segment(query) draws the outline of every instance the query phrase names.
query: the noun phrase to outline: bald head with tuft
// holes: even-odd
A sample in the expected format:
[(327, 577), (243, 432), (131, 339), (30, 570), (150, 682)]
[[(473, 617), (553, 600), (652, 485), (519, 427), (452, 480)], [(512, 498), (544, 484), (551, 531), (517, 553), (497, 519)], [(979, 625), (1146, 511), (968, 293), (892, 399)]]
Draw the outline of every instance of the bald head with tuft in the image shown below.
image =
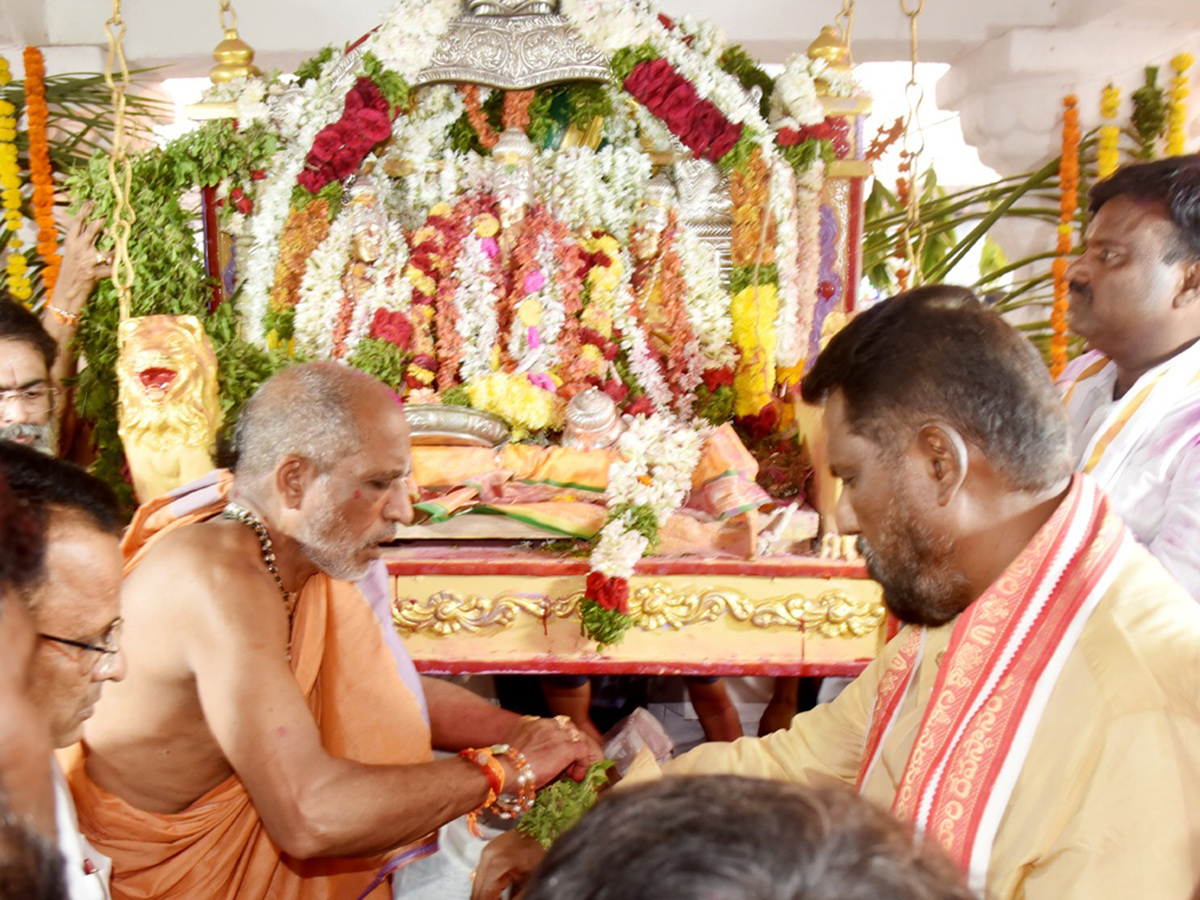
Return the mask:
[(290, 455), (310, 460), (320, 473), (328, 472), (337, 461), (353, 454), (363, 442), (359, 411), (367, 400), (394, 396), (387, 386), (361, 371), (333, 362), (315, 362), (291, 366), (264, 382), (247, 403), (239, 417), (234, 434), (237, 458), (234, 470), (240, 488), (251, 497), (262, 497), (261, 491), (282, 461)]

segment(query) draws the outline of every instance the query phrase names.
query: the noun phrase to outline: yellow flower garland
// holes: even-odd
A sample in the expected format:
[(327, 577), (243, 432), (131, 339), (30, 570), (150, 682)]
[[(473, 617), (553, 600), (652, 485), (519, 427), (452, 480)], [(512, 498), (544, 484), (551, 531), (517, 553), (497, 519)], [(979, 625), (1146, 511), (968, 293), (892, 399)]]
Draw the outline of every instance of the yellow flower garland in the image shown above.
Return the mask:
[(1193, 54), (1184, 52), (1173, 57), (1170, 62), (1175, 74), (1172, 78), (1169, 93), (1168, 120), (1166, 156), (1181, 156), (1184, 151), (1184, 132), (1187, 116), (1187, 108), (1186, 99), (1189, 94), (1187, 71), (1194, 63)]
[(1120, 127), (1113, 123), (1119, 113), (1121, 90), (1110, 83), (1102, 90), (1100, 109), (1104, 122), (1099, 131), (1098, 162), (1098, 177), (1102, 179), (1108, 177), (1117, 169), (1119, 162), (1118, 146), (1120, 131)]
[[(32, 288), (28, 273), (28, 261), (26, 256), (19, 251), (24, 242), (14, 233), (20, 229), (23, 219), (21, 212), (21, 172), (18, 162), (18, 152), (15, 142), (17, 134), (16, 128), (15, 107), (6, 100), (0, 99), (0, 194), (4, 211), (4, 228), (12, 233), (7, 242), (9, 253), (5, 266), (7, 290), (14, 299), (27, 303), (32, 296)], [(0, 55), (0, 87), (7, 86), (12, 80), (7, 59)]]
[(772, 284), (748, 286), (734, 296), (731, 301), (732, 339), (741, 354), (741, 362), (734, 377), (735, 415), (740, 417), (757, 415), (771, 400), (771, 392), (776, 382), (776, 369), (777, 335), (774, 328), (778, 309), (776, 286)]
[(513, 438), (518, 440), (529, 433), (546, 429), (559, 430), (564, 425), (565, 401), (554, 393), (547, 391), (532, 384), (526, 376), (499, 372), (471, 380), (466, 386), (468, 396), (473, 407), (500, 416), (514, 428)]

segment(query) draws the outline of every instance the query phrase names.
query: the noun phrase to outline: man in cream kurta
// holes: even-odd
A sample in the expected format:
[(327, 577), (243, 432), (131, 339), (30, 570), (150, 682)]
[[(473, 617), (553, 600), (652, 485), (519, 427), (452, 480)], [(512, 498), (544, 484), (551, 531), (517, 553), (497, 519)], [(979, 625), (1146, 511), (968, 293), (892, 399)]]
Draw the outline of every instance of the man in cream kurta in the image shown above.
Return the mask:
[[(1068, 420), (1040, 360), (1028, 342), (963, 289), (931, 285), (897, 296), (859, 315), (830, 342), (801, 386), (807, 402), (824, 402), (830, 468), (844, 482), (837, 513), (840, 532), (857, 535), (869, 572), (882, 584), (888, 609), (908, 625), (834, 702), (797, 716), (790, 728), (763, 738), (702, 747), (664, 766), (669, 774), (729, 772), (805, 782), (831, 778), (852, 784), (911, 826), (918, 839), (938, 845), (961, 867), (970, 886), (990, 900), (1098, 900), (1133, 897), (1187, 900), (1200, 877), (1200, 612), (1187, 594), (1132, 537), (1090, 475), (1074, 475)], [(641, 759), (632, 777), (651, 775), (653, 765)]]
[(1132, 531), (1196, 599), (1200, 601), (1200, 216), (1200, 156), (1190, 155), (1125, 167), (1090, 189), (1091, 220), (1084, 249), (1067, 270), (1070, 290), (1069, 324), (1073, 332), (1087, 339), (1092, 350), (1070, 363), (1058, 381), (1075, 434), (1078, 468), (1093, 475)]
[[(1132, 553), (1081, 634), (1042, 717), (992, 849), (988, 898), (1123, 900), (1136, 897), (1186, 900), (1200, 877), (1196, 856), (1200, 806), (1200, 721), (1195, 702), (1200, 693), (1200, 616), (1191, 601), (1152, 558), (1142, 551)], [(762, 738), (745, 738), (731, 744), (706, 744), (663, 767), (664, 774), (732, 773), (809, 783), (830, 777), (852, 784), (857, 777), (879, 681), (902, 641), (903, 632), (836, 700), (796, 717), (791, 728)], [(862, 794), (885, 808), (892, 805), (953, 626), (929, 630), (924, 658)], [(640, 759), (634, 780), (650, 769)]]

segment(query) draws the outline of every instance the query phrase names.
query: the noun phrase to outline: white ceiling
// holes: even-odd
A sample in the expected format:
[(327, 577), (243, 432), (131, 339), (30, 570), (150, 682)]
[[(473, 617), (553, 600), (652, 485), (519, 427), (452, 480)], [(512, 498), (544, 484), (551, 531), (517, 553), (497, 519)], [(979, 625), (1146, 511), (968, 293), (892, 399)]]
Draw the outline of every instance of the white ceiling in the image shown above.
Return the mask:
[[(1188, 0), (926, 0), (918, 21), (921, 56), (929, 61), (951, 61), (963, 51), (1018, 28), (1053, 28), (1102, 21), (1134, 24), (1147, 21), (1183, 32), (1200, 30), (1200, 1)], [(389, 0), (235, 0), (243, 37), (258, 49), (260, 64), (288, 68), (326, 44), (352, 40), (374, 26), (392, 5)], [(717, 21), (731, 38), (765, 61), (776, 62), (806, 46), (822, 25), (832, 22), (840, 8), (840, 0), (663, 0), (662, 7), (669, 13), (688, 12)], [(125, 44), (130, 60), (138, 64), (175, 63), (182, 69), (177, 74), (198, 74), (208, 68), (211, 49), (220, 38), (217, 0), (124, 0), (122, 7), (127, 29)], [(104, 45), (103, 25), (113, 9), (110, 0), (0, 0), (0, 44)], [(868, 61), (908, 58), (908, 31), (900, 0), (857, 0), (852, 42), (857, 60)]]
[[(953, 64), (936, 89), (941, 107), (961, 112), (965, 138), (979, 149), (981, 159), (1002, 172), (1018, 170), (1053, 153), (1060, 98), (1066, 91), (1079, 93), (1084, 127), (1097, 124), (1098, 91), (1110, 79), (1128, 92), (1138, 85), (1145, 64), (1164, 64), (1183, 48), (1200, 55), (1200, 0), (924, 0), (918, 23), (920, 59)], [(288, 70), (327, 44), (342, 44), (363, 35), (384, 17), (394, 0), (233, 0), (243, 38), (258, 50), (258, 66)], [(0, 50), (19, 66), (19, 46), (30, 42), (46, 48), (50, 71), (99, 71), (104, 65), (104, 24), (112, 9), (112, 0), (0, 0)], [(204, 75), (212, 64), (211, 51), (221, 37), (218, 0), (122, 0), (126, 53), (132, 65), (169, 65), (162, 78)], [(778, 62), (805, 48), (823, 25), (834, 22), (842, 0), (659, 0), (667, 14), (689, 13), (716, 21), (730, 37), (764, 62)], [(904, 60), (909, 56), (908, 21), (901, 7), (916, 7), (923, 0), (856, 0), (852, 41), (857, 62)], [(1200, 144), (1200, 117), (1192, 116), (1189, 148)], [(1199, 65), (1192, 70), (1193, 98), (1200, 97)]]

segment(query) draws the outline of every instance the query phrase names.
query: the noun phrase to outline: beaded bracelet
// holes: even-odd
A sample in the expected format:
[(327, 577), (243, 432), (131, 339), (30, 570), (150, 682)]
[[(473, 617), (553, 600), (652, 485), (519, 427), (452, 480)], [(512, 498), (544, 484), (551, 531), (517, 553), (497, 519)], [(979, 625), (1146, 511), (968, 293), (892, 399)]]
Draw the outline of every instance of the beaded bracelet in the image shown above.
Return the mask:
[(505, 782), (505, 774), (502, 766), (495, 756), (492, 748), (477, 749), (470, 748), (460, 751), (459, 755), (479, 767), (488, 780), (489, 788), (487, 799), (478, 807), (466, 815), (469, 831), (478, 838), (482, 836), (477, 824), (477, 820), (480, 813), (494, 806), (503, 790)]
[(489, 749), (495, 754), (507, 756), (518, 771), (516, 795), (507, 799), (503, 794), (499, 795), (491, 806), (498, 816), (503, 819), (511, 819), (528, 811), (533, 805), (537, 796), (534, 772), (524, 755), (517, 749), (507, 744), (496, 744)]

